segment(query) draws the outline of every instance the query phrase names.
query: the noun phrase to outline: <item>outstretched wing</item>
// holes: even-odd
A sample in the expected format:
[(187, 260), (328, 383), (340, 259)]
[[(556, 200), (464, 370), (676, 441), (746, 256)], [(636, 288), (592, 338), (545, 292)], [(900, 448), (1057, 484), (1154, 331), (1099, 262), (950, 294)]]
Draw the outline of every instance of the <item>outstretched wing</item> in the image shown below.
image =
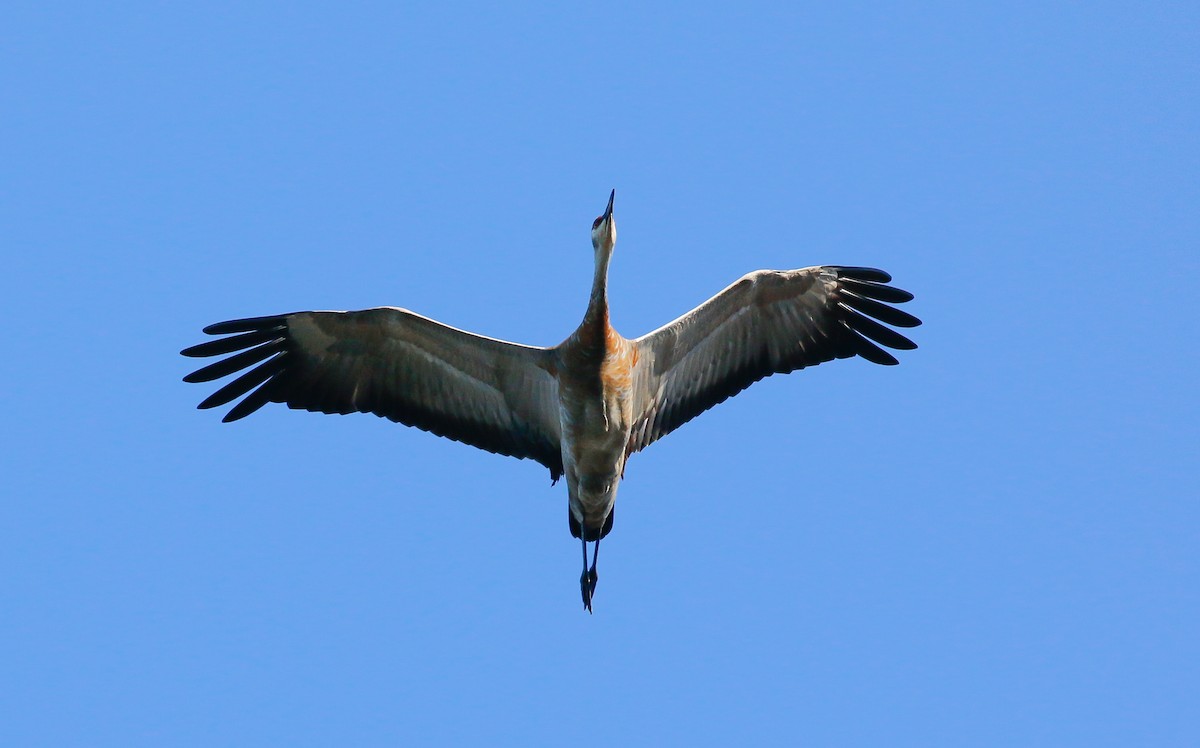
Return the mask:
[(557, 385), (552, 350), (515, 344), (458, 330), (403, 309), (385, 307), (352, 312), (302, 312), (221, 322), (204, 328), (204, 333), (228, 336), (182, 350), (190, 358), (235, 354), (189, 374), (184, 382), (208, 382), (254, 366), (213, 393), (198, 406), (203, 409), (220, 406), (242, 397), (222, 420), (237, 421), (271, 401), (285, 403), (292, 408), (327, 413), (372, 413), (495, 453), (536, 460), (549, 468), (555, 481), (562, 473)]
[(899, 361), (880, 346), (903, 350), (916, 349), (915, 343), (879, 322), (899, 327), (916, 327), (921, 321), (885, 303), (904, 303), (914, 298), (911, 293), (886, 285), (892, 278), (885, 272), (871, 268), (826, 266), (787, 271), (763, 270), (750, 273), (687, 314), (665, 326), (633, 341), (638, 352), (634, 391), (641, 400), (635, 403), (635, 421), (627, 451), (634, 453), (759, 380), (775, 373), (784, 373), (839, 358), (859, 356), (877, 364), (894, 365)]

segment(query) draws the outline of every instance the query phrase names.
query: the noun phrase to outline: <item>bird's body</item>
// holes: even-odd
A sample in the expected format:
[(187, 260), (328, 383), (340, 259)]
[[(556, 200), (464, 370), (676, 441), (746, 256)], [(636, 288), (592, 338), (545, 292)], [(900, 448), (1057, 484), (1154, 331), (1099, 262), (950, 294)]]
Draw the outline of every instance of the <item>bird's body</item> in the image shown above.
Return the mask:
[(610, 518), (627, 454), (626, 450), (633, 423), (632, 373), (636, 357), (636, 348), (611, 327), (606, 292), (607, 262), (598, 261), (591, 297), (583, 320), (575, 332), (556, 349), (563, 467), (567, 483), (572, 534), (583, 537), (585, 541), (597, 540), (608, 532), (604, 523)]
[[(211, 334), (235, 334), (183, 350), (186, 356), (234, 355), (190, 374), (184, 381), (206, 382), (258, 364), (201, 402), (200, 408), (218, 407), (244, 395), (223, 420), (238, 420), (271, 401), (325, 413), (370, 412), (496, 453), (537, 460), (568, 484), (570, 532), (583, 543), (584, 569), (580, 584), (585, 607), (591, 611), (599, 541), (612, 529), (614, 501), (629, 456), (762, 377), (857, 354), (875, 363), (894, 364), (897, 360), (875, 343), (898, 349), (915, 349), (914, 343), (870, 317), (901, 327), (917, 326), (917, 319), (882, 302), (903, 303), (913, 296), (886, 284), (891, 277), (874, 269), (833, 266), (751, 273), (676, 321), (632, 341), (621, 336), (610, 325), (606, 277), (616, 237), (612, 195), (605, 211), (592, 225), (595, 271), (588, 306), (580, 326), (560, 345), (550, 348), (519, 345), (455, 329), (403, 309), (386, 307), (353, 312), (303, 312), (218, 323), (204, 329)], [(596, 542), (590, 569), (587, 562), (587, 542)]]

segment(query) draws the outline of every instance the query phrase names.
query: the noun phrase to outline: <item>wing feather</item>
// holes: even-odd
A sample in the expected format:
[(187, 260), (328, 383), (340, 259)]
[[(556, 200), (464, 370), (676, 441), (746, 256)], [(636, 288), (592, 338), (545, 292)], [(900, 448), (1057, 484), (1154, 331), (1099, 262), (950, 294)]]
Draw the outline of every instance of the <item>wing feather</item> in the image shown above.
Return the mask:
[(917, 344), (882, 323), (898, 327), (916, 327), (921, 320), (887, 304), (911, 301), (913, 294), (888, 285), (892, 276), (875, 268), (825, 266), (786, 271), (764, 270), (748, 274), (688, 314), (634, 341), (639, 355), (635, 376), (635, 422), (627, 452), (637, 452), (686, 422), (765, 377), (856, 355), (881, 365), (895, 365), (899, 361), (885, 349), (913, 350)]
[(241, 419), (270, 402), (286, 403), (290, 408), (334, 414), (371, 413), (492, 452), (536, 460), (549, 468), (555, 480), (562, 474), (554, 350), (520, 345), (458, 330), (403, 309), (385, 307), (352, 312), (304, 312), (227, 321), (204, 327), (205, 333), (230, 336), (187, 348), (181, 353), (192, 358), (234, 354), (185, 376), (187, 382), (212, 381), (255, 365), (205, 399), (198, 407), (213, 408), (243, 397), (224, 417), (225, 422)]

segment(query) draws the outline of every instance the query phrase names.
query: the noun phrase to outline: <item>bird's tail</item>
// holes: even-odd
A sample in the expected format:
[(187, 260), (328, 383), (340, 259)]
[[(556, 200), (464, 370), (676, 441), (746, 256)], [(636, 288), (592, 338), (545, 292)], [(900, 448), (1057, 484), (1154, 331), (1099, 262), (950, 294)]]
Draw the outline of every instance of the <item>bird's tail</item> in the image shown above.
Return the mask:
[(593, 527), (588, 527), (585, 531), (581, 524), (577, 521), (572, 512), (568, 509), (569, 526), (572, 537), (579, 538), (584, 535), (583, 539), (588, 542), (599, 540), (607, 536), (612, 530), (615, 512), (615, 505), (609, 512), (603, 524), (599, 530)]

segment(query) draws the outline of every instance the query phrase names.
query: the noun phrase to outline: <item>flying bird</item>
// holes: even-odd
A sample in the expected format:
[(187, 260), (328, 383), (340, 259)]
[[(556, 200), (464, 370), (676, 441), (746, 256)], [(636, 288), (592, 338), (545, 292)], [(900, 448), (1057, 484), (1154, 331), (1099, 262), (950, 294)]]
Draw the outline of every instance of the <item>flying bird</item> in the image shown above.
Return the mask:
[[(569, 532), (582, 543), (583, 563), (580, 585), (584, 608), (592, 611), (599, 542), (612, 530), (616, 495), (628, 458), (707, 410), (767, 376), (856, 355), (881, 366), (899, 363), (885, 348), (910, 351), (917, 345), (885, 324), (906, 329), (921, 324), (919, 319), (890, 305), (911, 301), (913, 295), (890, 285), (887, 272), (865, 267), (829, 266), (751, 272), (682, 317), (637, 339), (625, 339), (610, 325), (607, 276), (617, 236), (612, 191), (605, 210), (592, 224), (594, 275), (587, 309), (578, 328), (557, 347), (521, 345), (456, 329), (402, 308), (384, 307), (355, 311), (306, 311), (220, 322), (204, 328), (206, 334), (226, 336), (182, 350), (185, 357), (229, 356), (185, 376), (184, 382), (209, 382), (249, 368), (198, 404), (204, 410), (239, 400), (224, 416), (224, 422), (239, 420), (272, 401), (292, 408), (332, 414), (371, 413), (494, 453), (536, 460), (549, 470), (553, 481), (567, 478)], [(594, 543), (589, 566), (588, 543)]]

